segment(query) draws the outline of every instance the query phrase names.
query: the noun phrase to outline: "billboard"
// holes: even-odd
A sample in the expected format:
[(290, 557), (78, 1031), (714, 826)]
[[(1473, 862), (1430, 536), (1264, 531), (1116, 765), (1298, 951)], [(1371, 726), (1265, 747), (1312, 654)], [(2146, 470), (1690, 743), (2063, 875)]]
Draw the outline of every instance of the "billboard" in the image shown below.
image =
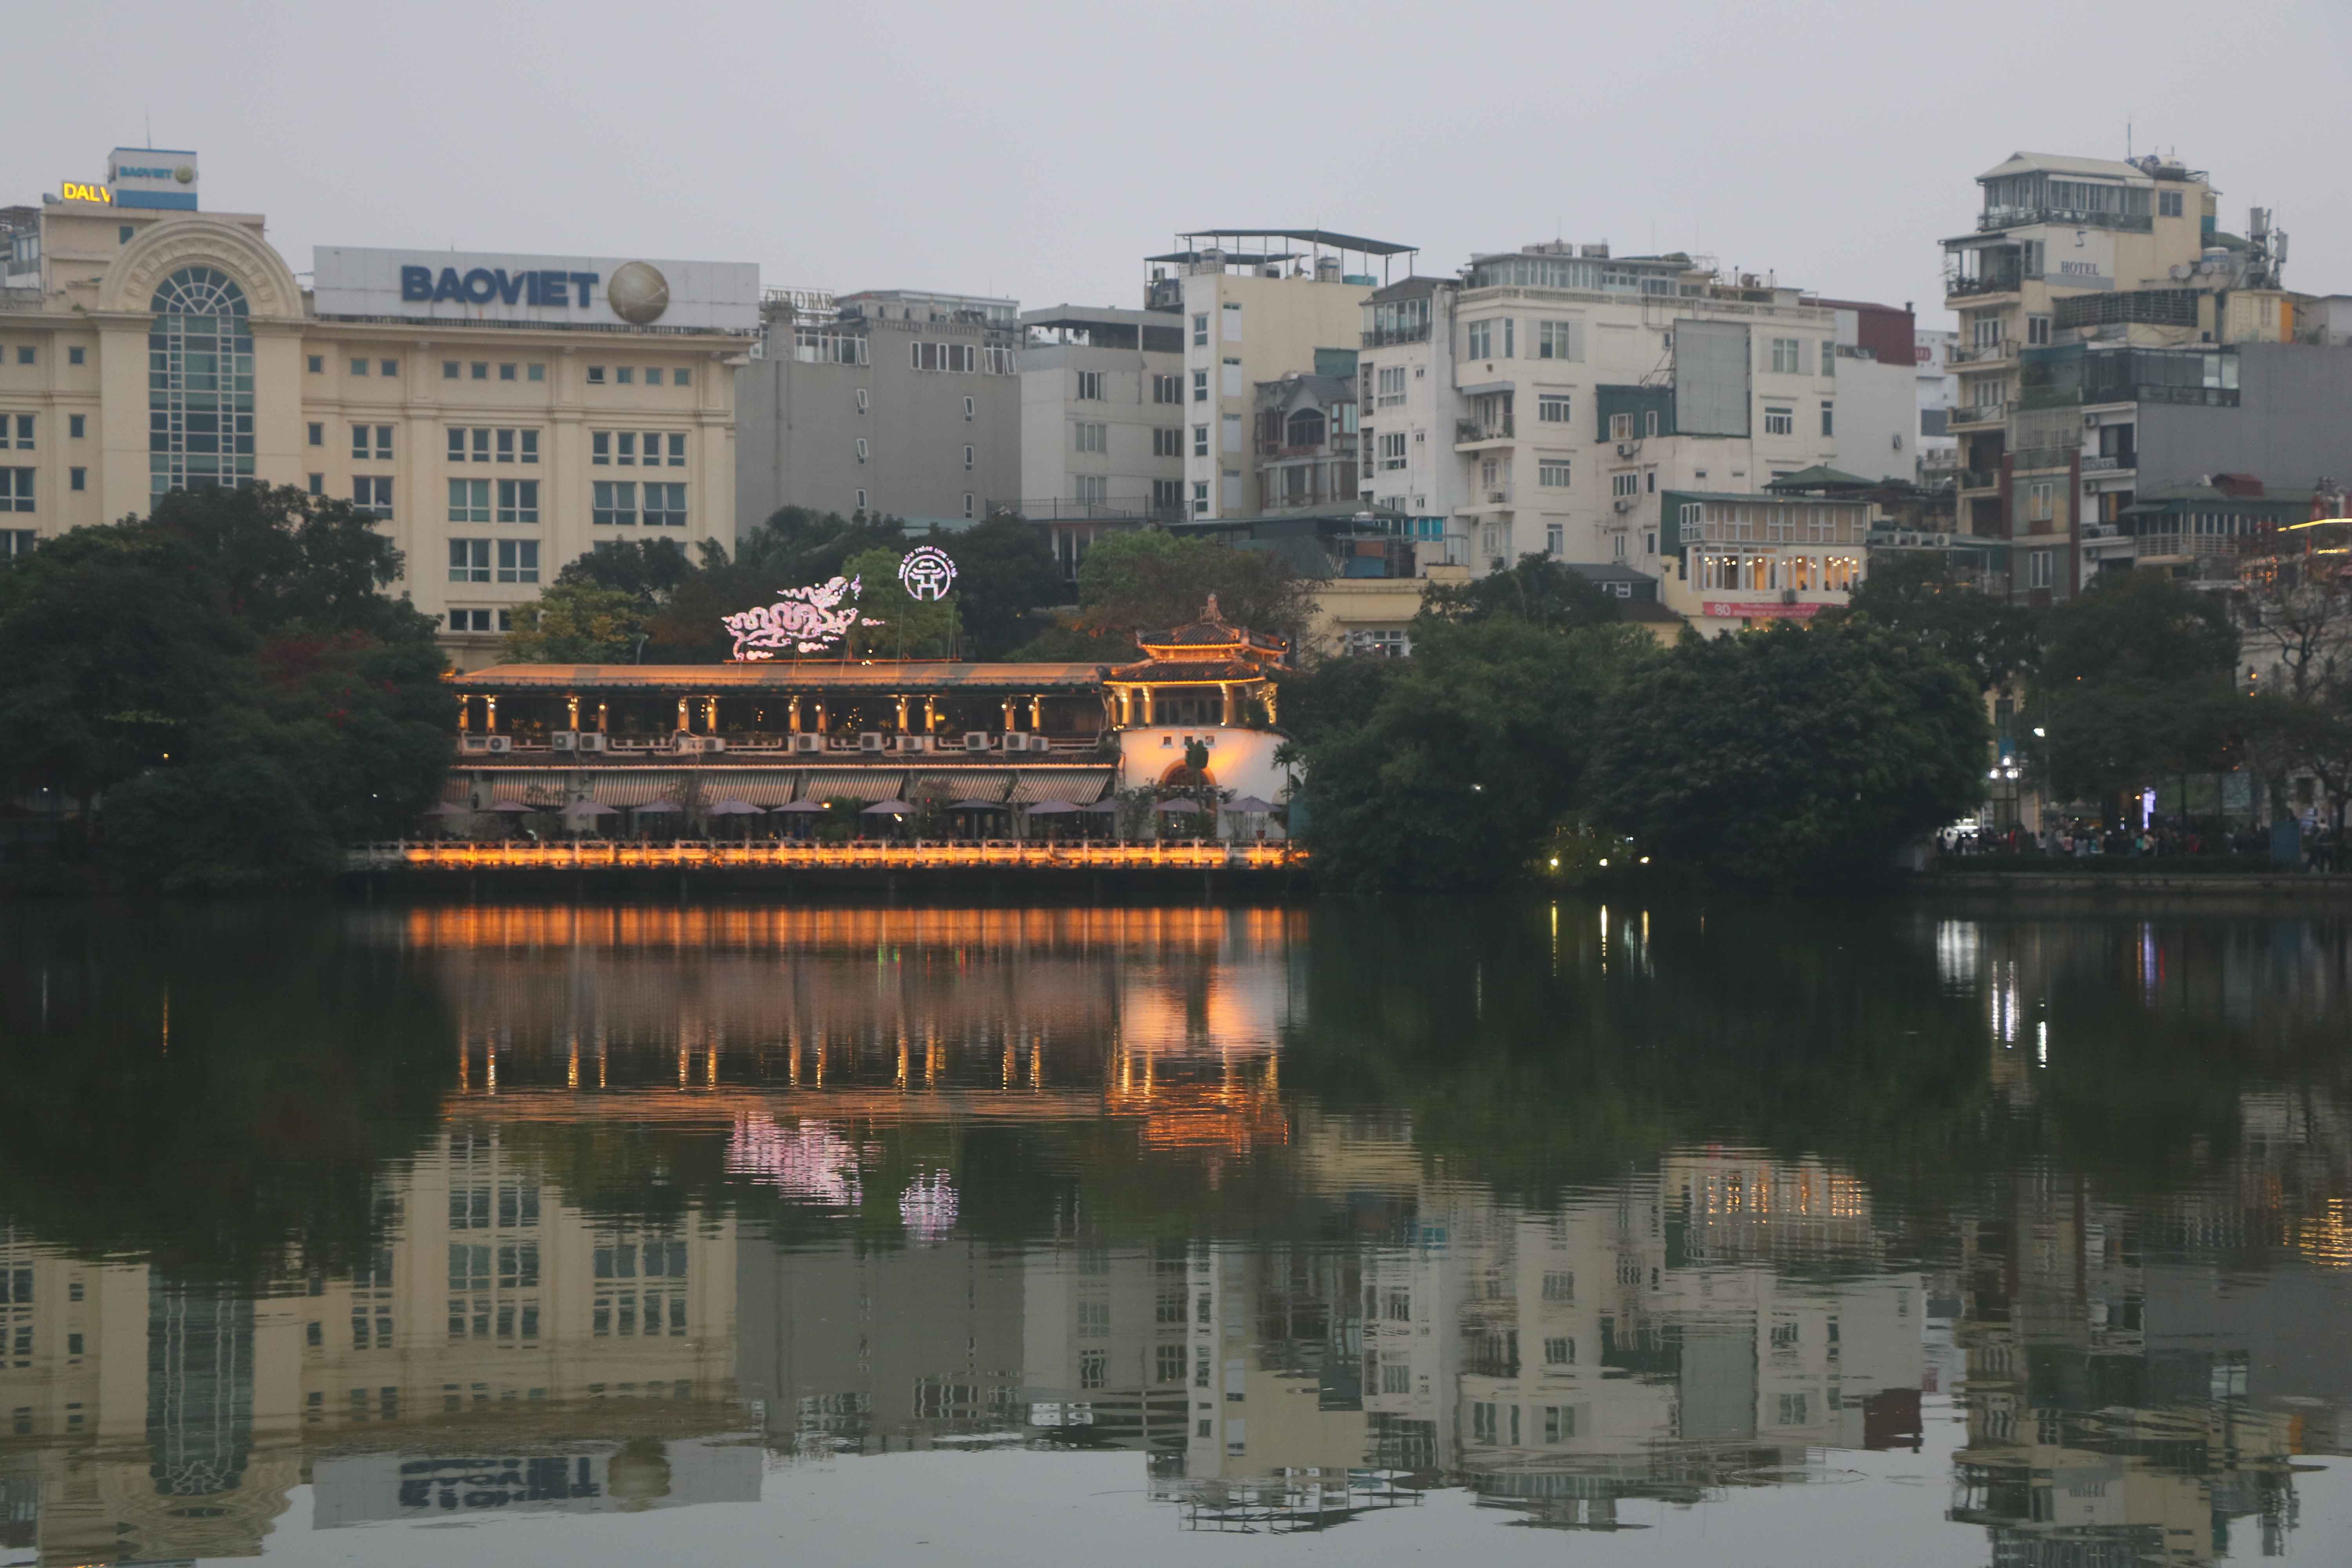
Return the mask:
[(1750, 368), (1749, 328), (1743, 322), (1677, 319), (1674, 323), (1675, 430), (1682, 435), (1743, 437), (1749, 436)]
[(757, 331), (759, 324), (759, 276), (756, 263), (741, 263), (320, 247), (313, 248), (314, 308), (318, 314), (452, 322), (500, 321), (667, 330)]
[(116, 147), (109, 155), (107, 183), (112, 189), (112, 205), (193, 210), (198, 207), (198, 155), (191, 151)]

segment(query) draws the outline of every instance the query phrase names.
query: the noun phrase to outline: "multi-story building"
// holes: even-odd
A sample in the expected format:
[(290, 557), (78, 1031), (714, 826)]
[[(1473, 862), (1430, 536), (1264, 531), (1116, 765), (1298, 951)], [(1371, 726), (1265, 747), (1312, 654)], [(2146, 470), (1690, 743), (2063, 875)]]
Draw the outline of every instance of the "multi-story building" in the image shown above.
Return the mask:
[(1019, 499), (992, 495), (989, 511), (1013, 513), (1047, 527), (1064, 572), (1073, 576), (1087, 547), (1104, 532), (1184, 516), (1183, 483), (1187, 411), (1182, 327), (1173, 311), (1062, 306), (1024, 312), (1019, 319), (1027, 334), (1021, 363), (1021, 464)]
[(1949, 431), (1950, 413), (1957, 397), (1958, 380), (1948, 363), (1958, 336), (1949, 330), (1915, 330), (1914, 334), (1917, 425), (1917, 477), (1920, 484), (1948, 482), (1956, 462), (1958, 443)]
[[(1150, 304), (1179, 308), (1184, 338), (1186, 503), (1196, 521), (1255, 511), (1250, 423), (1259, 385), (1295, 374), (1328, 373), (1331, 363), (1318, 363), (1318, 350), (1349, 349), (1360, 337), (1360, 307), (1382, 281), (1369, 268), (1414, 254), (1407, 246), (1311, 229), (1222, 230), (1180, 236), (1185, 247), (1147, 259), (1160, 266), (1146, 293)], [(1256, 247), (1249, 249), (1228, 248), (1228, 240)], [(1346, 270), (1350, 255), (1364, 270)], [(1307, 249), (1276, 248), (1286, 242)]]
[(1358, 490), (1385, 511), (1409, 519), (1412, 536), (1428, 543), (1423, 564), (1467, 564), (1467, 552), (1458, 515), (1469, 502), (1469, 477), (1475, 466), (1457, 459), (1451, 437), (1469, 410), (1454, 374), (1455, 307), (1461, 284), (1452, 279), (1413, 276), (1376, 291), (1364, 307), (1359, 363), (1360, 452), (1361, 469)]
[[(1605, 247), (1548, 243), (1472, 259), (1454, 301), (1453, 383), (1465, 409), (1453, 432), (1453, 451), (1465, 468), (1467, 497), (1446, 527), (1465, 537), (1473, 571), (1497, 571), (1529, 552), (1658, 570), (1662, 556), (1658, 496), (1666, 489), (1758, 493), (1772, 481), (1839, 460), (1842, 429), (1859, 426), (1858, 445), (1893, 458), (1892, 438), (1909, 429), (1913, 387), (1890, 368), (1865, 387), (1860, 367), (1880, 368), (1860, 352), (1861, 321), (1903, 316), (1884, 307), (1846, 306), (1848, 342), (1841, 349), (1840, 309), (1754, 274), (1725, 281), (1706, 263), (1684, 255), (1611, 258)], [(1383, 410), (1366, 410), (1368, 461), (1388, 462)], [(1887, 472), (1887, 463), (1872, 461), (1870, 478)]]
[(1013, 300), (908, 290), (874, 290), (834, 298), (814, 289), (769, 290), (755, 356), (739, 368), (737, 395), (741, 405), (736, 518), (740, 527), (753, 527), (784, 507), (900, 518), (912, 524), (960, 528), (982, 516), (986, 498), (1015, 493), (1021, 467), (1018, 302)]
[(509, 611), (596, 542), (660, 529), (679, 541), (734, 539), (734, 379), (726, 363), (748, 349), (756, 322), (757, 268), (750, 264), (318, 247), (308, 287), (265, 238), (263, 216), (120, 203), (93, 183), (12, 226), (7, 290), (0, 296), (0, 410), (11, 435), (0, 480), (5, 554), (74, 527), (144, 512), (171, 489), (273, 483), (352, 500), (376, 515), (408, 562), (400, 590), (444, 625), (448, 651), (462, 663), (483, 659)]

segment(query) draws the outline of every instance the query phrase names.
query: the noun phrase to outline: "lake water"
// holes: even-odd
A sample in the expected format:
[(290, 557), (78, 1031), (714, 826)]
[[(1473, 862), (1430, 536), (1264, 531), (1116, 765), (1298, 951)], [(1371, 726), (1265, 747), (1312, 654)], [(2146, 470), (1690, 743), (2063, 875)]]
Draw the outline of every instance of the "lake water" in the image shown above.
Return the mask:
[(1244, 909), (0, 907), (0, 1568), (265, 1555), (299, 1563), (1356, 1563), (2127, 1565), (2352, 1556), (2352, 964), (2342, 920), (1998, 915), (1925, 905), (1398, 903)]

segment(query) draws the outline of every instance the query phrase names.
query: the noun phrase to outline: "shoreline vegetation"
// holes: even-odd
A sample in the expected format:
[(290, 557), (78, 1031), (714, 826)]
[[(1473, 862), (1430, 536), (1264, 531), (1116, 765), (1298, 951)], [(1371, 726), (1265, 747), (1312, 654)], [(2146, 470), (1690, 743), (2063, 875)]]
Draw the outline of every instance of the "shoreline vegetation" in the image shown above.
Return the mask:
[[(1318, 893), (1554, 892), (1644, 872), (1644, 886), (1854, 891), (1905, 886), (1897, 868), (1984, 801), (1995, 705), (2016, 717), (2003, 753), (2054, 798), (2084, 802), (2085, 820), (2130, 825), (2143, 783), (2250, 770), (2281, 799), (2288, 768), (2316, 769), (2338, 812), (2352, 781), (2333, 759), (2352, 752), (2352, 697), (2331, 677), (2256, 697), (2238, 690), (2239, 632), (2222, 605), (2158, 573), (2122, 573), (2054, 609), (2032, 613), (1976, 593), (1927, 557), (1882, 562), (1845, 609), (1741, 634), (1662, 647), (1593, 582), (1556, 559), (1533, 554), (1475, 583), (1429, 587), (1405, 658), (1310, 656), (1281, 680), (1282, 760), (1299, 780), (1290, 807)], [(433, 622), (396, 596), (402, 557), (351, 504), (281, 488), (166, 495), (150, 517), (72, 531), (0, 574), (0, 655), (16, 677), (0, 697), (0, 795), (102, 804), (59, 818), (51, 858), (0, 866), (0, 891), (228, 893), (319, 889), (346, 873), (348, 847), (411, 835), (455, 764), (454, 712)], [(1080, 566), (1076, 609), (1049, 607), (1067, 591), (1041, 540), (1015, 520), (995, 520), (961, 537), (958, 593), (874, 632), (872, 654), (1116, 661), (1139, 630), (1187, 622), (1213, 594), (1233, 622), (1297, 640), (1312, 616), (1315, 586), (1273, 557), (1148, 530), (1100, 541)], [(849, 569), (887, 584), (909, 537), (897, 521), (782, 512), (728, 551), (641, 545), (584, 555), (517, 616), (507, 658), (626, 662), (640, 646), (689, 662), (725, 657), (718, 614), (755, 587)], [(1981, 879), (2213, 877), (2221, 857), (2042, 858), (1974, 855), (1933, 875)]]

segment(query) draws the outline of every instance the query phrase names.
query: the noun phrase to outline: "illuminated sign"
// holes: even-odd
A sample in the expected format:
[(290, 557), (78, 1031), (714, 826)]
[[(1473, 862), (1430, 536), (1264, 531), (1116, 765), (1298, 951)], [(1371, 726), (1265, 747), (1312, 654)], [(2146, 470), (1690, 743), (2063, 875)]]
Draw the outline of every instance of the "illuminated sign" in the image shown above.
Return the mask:
[(935, 546), (922, 545), (908, 552), (902, 560), (898, 570), (898, 577), (903, 588), (913, 599), (937, 601), (944, 598), (955, 581), (957, 571), (953, 562), (945, 552)]
[(862, 579), (835, 576), (824, 584), (780, 591), (778, 603), (722, 617), (722, 626), (735, 637), (734, 658), (745, 661), (765, 660), (785, 651), (819, 652), (837, 643), (854, 626), (880, 626), (882, 621), (860, 616), (854, 601), (861, 592)]
[(1822, 604), (1749, 603), (1706, 601), (1702, 604), (1702, 616), (1711, 618), (1774, 619), (1781, 618), (1810, 619), (1829, 606)]
[(113, 203), (113, 195), (104, 184), (64, 182), (61, 186), (63, 200), (85, 201), (109, 205)]

